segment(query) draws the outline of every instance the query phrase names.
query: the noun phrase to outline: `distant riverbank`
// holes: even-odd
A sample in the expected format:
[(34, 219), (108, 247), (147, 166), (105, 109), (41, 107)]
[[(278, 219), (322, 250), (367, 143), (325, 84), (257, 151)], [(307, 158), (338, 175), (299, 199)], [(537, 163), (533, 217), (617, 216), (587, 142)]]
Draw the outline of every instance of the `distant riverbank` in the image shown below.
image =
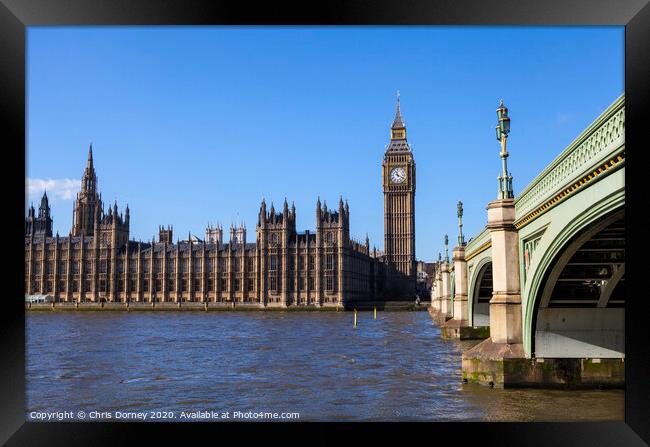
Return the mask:
[(64, 311), (115, 311), (119, 312), (144, 311), (188, 311), (201, 312), (224, 311), (270, 311), (329, 312), (361, 310), (396, 311), (427, 311), (429, 303), (417, 305), (412, 302), (388, 301), (386, 302), (372, 302), (349, 305), (345, 308), (333, 306), (310, 306), (292, 305), (285, 307), (277, 305), (262, 306), (258, 303), (217, 303), (185, 302), (181, 303), (167, 302), (160, 302), (152, 303), (142, 302), (114, 303), (110, 302), (104, 303), (91, 302), (79, 303), (33, 303), (24, 305), (27, 311), (53, 312)]

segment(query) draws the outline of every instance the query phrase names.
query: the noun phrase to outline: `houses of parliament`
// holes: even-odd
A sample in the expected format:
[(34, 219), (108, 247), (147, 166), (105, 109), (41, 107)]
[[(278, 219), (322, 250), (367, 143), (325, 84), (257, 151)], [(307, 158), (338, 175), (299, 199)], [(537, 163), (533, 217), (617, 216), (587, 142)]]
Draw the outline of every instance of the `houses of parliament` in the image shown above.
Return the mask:
[(390, 140), (382, 160), (382, 179), (384, 198), (384, 253), (371, 249), (367, 237), (363, 243), (350, 238), (348, 202), (340, 198), (336, 209), (330, 209), (318, 199), (314, 210), (316, 221), (315, 231), (296, 232), (296, 208), (285, 200), (280, 210), (262, 200), (255, 229), (255, 241), (248, 242), (245, 225), (231, 226), (228, 243), (224, 243), (223, 228), (208, 226), (203, 240), (190, 235), (187, 240), (173, 243), (173, 227), (159, 227), (158, 240), (143, 242), (130, 239), (130, 212), (128, 204), (122, 213), (115, 202), (106, 212), (98, 186), (91, 145), (79, 192), (74, 203), (71, 233), (63, 237), (52, 234), (52, 219), (47, 194), (43, 195), (38, 212), (30, 205), (25, 223), (25, 295), (48, 295), (61, 302), (175, 302), (246, 303), (273, 306), (349, 307), (358, 303), (415, 299), (416, 281), (414, 206), (415, 186), (415, 165), (402, 118), (398, 96), (395, 117), (390, 130)]

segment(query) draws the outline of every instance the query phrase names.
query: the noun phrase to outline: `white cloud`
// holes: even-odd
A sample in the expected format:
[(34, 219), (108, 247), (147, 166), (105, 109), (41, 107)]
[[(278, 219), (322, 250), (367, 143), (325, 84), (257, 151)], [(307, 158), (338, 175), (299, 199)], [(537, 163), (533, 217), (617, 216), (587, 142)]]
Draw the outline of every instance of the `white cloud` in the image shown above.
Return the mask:
[(27, 195), (30, 197), (39, 199), (42, 195), (43, 191), (47, 191), (48, 197), (66, 200), (73, 199), (81, 187), (81, 181), (77, 179), (39, 179), (26, 177), (26, 187)]

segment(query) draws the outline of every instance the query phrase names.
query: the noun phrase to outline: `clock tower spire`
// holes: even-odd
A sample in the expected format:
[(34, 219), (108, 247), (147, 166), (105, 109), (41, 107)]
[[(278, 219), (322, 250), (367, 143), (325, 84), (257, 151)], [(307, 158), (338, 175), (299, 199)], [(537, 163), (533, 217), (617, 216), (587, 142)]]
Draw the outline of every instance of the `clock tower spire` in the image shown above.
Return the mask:
[(397, 97), (396, 114), (393, 123), (391, 127), (391, 140), (406, 140), (406, 128), (401, 115), (400, 104), (400, 94), (398, 89), (397, 93)]
[(416, 287), (414, 198), (415, 194), (415, 164), (411, 148), (407, 141), (406, 134), (406, 127), (401, 114), (400, 97), (398, 90), (395, 116), (390, 131), (390, 142), (385, 151), (382, 166), (382, 178), (384, 198), (384, 238), (387, 269), (387, 299), (413, 299)]

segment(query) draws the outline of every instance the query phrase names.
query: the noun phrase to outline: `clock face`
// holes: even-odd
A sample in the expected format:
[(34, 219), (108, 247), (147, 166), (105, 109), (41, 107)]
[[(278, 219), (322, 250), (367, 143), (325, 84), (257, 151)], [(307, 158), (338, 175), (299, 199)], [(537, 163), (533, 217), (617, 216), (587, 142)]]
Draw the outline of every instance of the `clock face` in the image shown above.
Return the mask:
[(406, 173), (403, 167), (397, 167), (393, 168), (390, 172), (390, 178), (392, 182), (398, 184), (403, 183), (406, 179)]

